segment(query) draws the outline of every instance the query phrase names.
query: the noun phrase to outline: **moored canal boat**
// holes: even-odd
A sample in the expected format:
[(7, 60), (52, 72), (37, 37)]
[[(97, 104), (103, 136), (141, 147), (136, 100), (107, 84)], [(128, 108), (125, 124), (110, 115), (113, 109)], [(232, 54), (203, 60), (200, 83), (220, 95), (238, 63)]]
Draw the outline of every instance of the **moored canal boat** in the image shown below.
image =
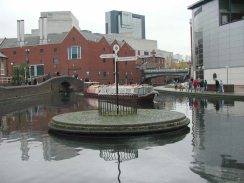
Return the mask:
[[(160, 94), (156, 91), (155, 91), (152, 85), (144, 84), (139, 85), (137, 84), (129, 84), (127, 85), (118, 85), (118, 96), (122, 96), (123, 94), (123, 99), (125, 99), (125, 95), (129, 95), (127, 96), (135, 94), (137, 95), (137, 101), (153, 102), (155, 96)], [(116, 94), (116, 85), (114, 84), (105, 85), (101, 85), (97, 82), (84, 82), (84, 95), (91, 96), (96, 97), (94, 96), (103, 95), (109, 95), (113, 98)]]

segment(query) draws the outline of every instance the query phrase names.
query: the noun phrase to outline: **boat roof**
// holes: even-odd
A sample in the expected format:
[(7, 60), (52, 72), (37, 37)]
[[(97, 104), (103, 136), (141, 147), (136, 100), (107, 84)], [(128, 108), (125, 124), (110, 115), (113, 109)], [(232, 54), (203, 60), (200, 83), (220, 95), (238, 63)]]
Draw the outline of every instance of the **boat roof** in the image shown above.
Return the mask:
[(95, 82), (89, 81), (91, 82), (83, 82), (86, 83), (90, 84), (94, 83), (99, 84), (99, 82)]
[[(131, 84), (127, 85), (118, 85), (119, 89), (123, 89), (124, 87), (124, 89), (129, 88), (134, 88), (149, 87), (153, 87), (151, 85), (145, 84), (141, 85), (135, 84)], [(101, 85), (99, 86), (106, 87), (114, 88), (117, 86), (113, 84), (114, 85)]]

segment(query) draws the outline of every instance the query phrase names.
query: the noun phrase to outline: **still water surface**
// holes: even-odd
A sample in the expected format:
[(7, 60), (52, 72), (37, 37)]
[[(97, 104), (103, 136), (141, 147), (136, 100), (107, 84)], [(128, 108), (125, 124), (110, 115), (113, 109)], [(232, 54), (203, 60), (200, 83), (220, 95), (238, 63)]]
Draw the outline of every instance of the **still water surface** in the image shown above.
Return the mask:
[(244, 101), (234, 101), (199, 98), (191, 98), (162, 94), (155, 99), (155, 103), (150, 105), (140, 105), (139, 108), (145, 108), (155, 110), (174, 110), (184, 113), (191, 121), (188, 128), (174, 133), (147, 135), (130, 137), (96, 138), (66, 136), (50, 132), (47, 125), (53, 116), (63, 113), (97, 109), (97, 100), (83, 97), (80, 93), (73, 93), (69, 95), (59, 94), (38, 96), (0, 103), (0, 117), (1, 121), (0, 140), (0, 183), (40, 183), (44, 182), (59, 183), (71, 183), (82, 182), (103, 183), (128, 182), (149, 183), (174, 182), (178, 183), (195, 182), (199, 183), (212, 182), (244, 182), (244, 149), (243, 136), (244, 126)]

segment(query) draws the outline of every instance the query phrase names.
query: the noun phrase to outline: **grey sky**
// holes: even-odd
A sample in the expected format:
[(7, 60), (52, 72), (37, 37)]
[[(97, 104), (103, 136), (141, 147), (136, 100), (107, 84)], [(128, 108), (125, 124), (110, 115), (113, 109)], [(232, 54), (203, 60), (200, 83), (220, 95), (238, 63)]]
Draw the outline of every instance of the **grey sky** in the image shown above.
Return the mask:
[(38, 20), (40, 16), (40, 12), (53, 11), (71, 11), (78, 20), (81, 29), (84, 30), (84, 29), (92, 31), (94, 33), (105, 33), (105, 12), (113, 10), (126, 11), (145, 16), (146, 24), (146, 39), (153, 40), (157, 40), (158, 48), (164, 50), (184, 55), (190, 55), (190, 28), (189, 21), (191, 17), (191, 11), (186, 9), (188, 6), (198, 1), (199, 0), (153, 0), (149, 1), (133, 0), (123, 0), (119, 1), (107, 0), (91, 0), (87, 1), (81, 0), (43, 0), (39, 1), (27, 0), (0, 0), (0, 10), (1, 14), (0, 19), (1, 26), (0, 33), (0, 38), (17, 38), (17, 20), (23, 19), (25, 22), (25, 33), (31, 33), (31, 29), (38, 29)]

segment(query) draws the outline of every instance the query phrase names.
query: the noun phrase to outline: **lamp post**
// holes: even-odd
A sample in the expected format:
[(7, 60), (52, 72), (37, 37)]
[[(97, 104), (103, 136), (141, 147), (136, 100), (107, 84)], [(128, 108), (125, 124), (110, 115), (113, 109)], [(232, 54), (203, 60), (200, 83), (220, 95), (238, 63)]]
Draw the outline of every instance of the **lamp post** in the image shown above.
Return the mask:
[(25, 77), (25, 81), (26, 79), (26, 73), (27, 69), (28, 68), (24, 67)]
[(19, 86), (20, 85), (19, 72), (19, 67), (17, 67), (17, 85)]
[(13, 64), (14, 65), (11, 61), (12, 73), (12, 78), (14, 74)]
[(29, 66), (29, 70), (30, 82), (31, 80), (31, 69), (30, 62), (28, 56), (30, 52), (30, 49), (26, 49), (25, 52), (26, 50), (26, 57), (27, 65)]
[(227, 92), (229, 90), (228, 81), (228, 70), (229, 66), (228, 65), (226, 66), (227, 72)]

